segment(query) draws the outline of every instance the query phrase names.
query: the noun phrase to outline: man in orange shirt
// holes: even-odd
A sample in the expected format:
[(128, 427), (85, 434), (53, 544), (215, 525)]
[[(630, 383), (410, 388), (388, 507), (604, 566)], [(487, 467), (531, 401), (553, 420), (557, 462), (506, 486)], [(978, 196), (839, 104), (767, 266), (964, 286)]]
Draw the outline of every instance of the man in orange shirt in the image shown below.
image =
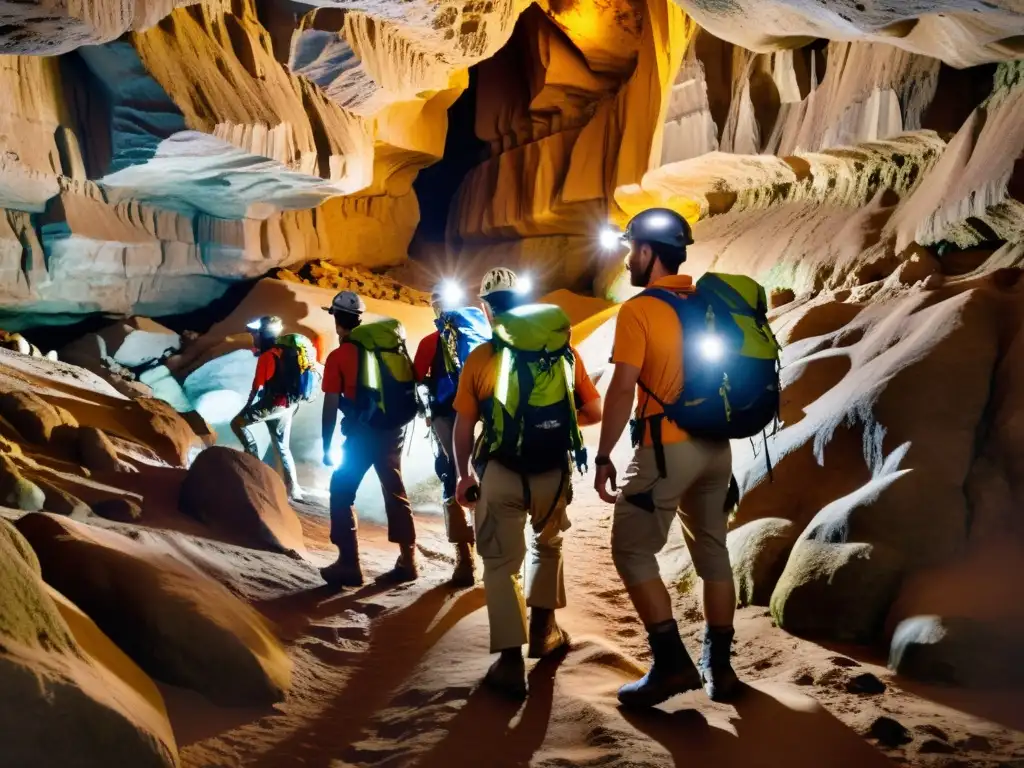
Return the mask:
[(260, 458), (257, 444), (251, 429), (255, 424), (263, 423), (267, 425), (273, 447), (281, 462), (286, 487), (290, 499), (298, 501), (303, 498), (298, 482), (294, 460), (290, 450), (290, 434), (296, 405), (289, 406), (288, 398), (283, 390), (275, 391), (273, 385), (283, 351), (275, 345), (283, 327), (281, 319), (275, 316), (266, 316), (255, 321), (248, 326), (253, 339), (254, 354), (258, 355), (257, 366), (251, 390), (245, 406), (229, 425), (247, 454)]
[[(455, 402), (454, 448), (458, 473), (457, 497), (461, 504), (474, 507), (477, 547), (484, 564), (483, 576), (490, 629), (490, 649), (501, 654), (488, 671), (484, 683), (505, 694), (521, 699), (527, 691), (522, 645), (529, 642), (528, 654), (532, 659), (550, 655), (568, 646), (569, 637), (556, 623), (553, 611), (566, 605), (562, 560), (562, 534), (570, 525), (566, 512), (571, 487), (569, 408), (575, 408), (577, 424), (584, 425), (599, 422), (601, 401), (576, 350), (568, 347), (573, 364), (562, 354), (550, 366), (564, 366), (566, 380), (557, 379), (564, 395), (559, 404), (537, 409), (531, 404), (505, 411), (499, 378), (525, 380), (513, 370), (504, 371), (504, 355), (492, 340), (471, 351), (462, 370)], [(495, 269), (484, 278), (480, 298), (498, 339), (504, 313), (514, 309), (524, 315), (526, 294), (517, 290), (517, 277), (508, 269)], [(521, 456), (511, 458), (500, 450), (490, 452), (498, 413), (503, 413), (504, 430), (516, 430), (523, 445)], [(484, 420), (483, 455), (475, 457), (478, 464), (486, 463), (479, 482), (471, 465), (475, 424)], [(536, 472), (530, 461), (549, 452), (558, 466)], [(544, 411), (540, 421), (514, 421), (516, 416), (531, 410)], [(525, 599), (519, 576), (525, 558)], [(560, 312), (557, 308), (531, 305), (538, 310)], [(478, 503), (469, 493), (479, 484)], [(534, 441), (537, 431), (551, 433)], [(568, 321), (563, 314), (565, 335), (567, 339)], [(527, 631), (526, 605), (531, 607)]]
[(340, 412), (343, 417), (341, 431), (346, 437), (341, 465), (332, 474), (330, 489), (331, 540), (339, 549), (338, 561), (320, 570), (322, 577), (331, 586), (362, 586), (363, 576), (359, 560), (356, 513), (353, 505), (357, 490), (367, 471), (373, 467), (380, 481), (388, 524), (388, 540), (399, 545), (400, 553), (394, 569), (387, 575), (391, 581), (413, 581), (418, 576), (415, 558), (415, 530), (412, 510), (401, 473), (401, 460), (406, 428), (378, 429), (362, 422), (359, 417), (358, 386), (360, 371), (360, 348), (348, 338), (361, 323), (366, 304), (352, 291), (342, 291), (334, 297), (331, 307), (325, 308), (334, 318), (340, 344), (328, 357), (325, 366), (322, 388), (325, 394), (322, 419), (323, 464), (333, 466), (331, 450)]
[[(731, 453), (729, 441), (696, 440), (666, 418), (661, 404), (675, 402), (683, 389), (683, 330), (674, 309), (659, 297), (640, 295), (624, 303), (619, 311), (612, 357), (615, 369), (607, 394), (596, 466), (595, 487), (603, 500), (615, 504), (612, 528), (612, 551), (614, 563), (648, 632), (654, 663), (644, 679), (620, 688), (619, 701), (628, 706), (651, 707), (681, 692), (703, 687), (713, 700), (729, 699), (739, 684), (730, 662), (736, 596), (726, 542), (727, 515), (724, 504), (731, 477)], [(627, 263), (634, 287), (657, 287), (684, 296), (694, 291), (692, 277), (677, 274), (693, 236), (684, 217), (667, 209), (650, 209), (631, 219), (624, 236), (630, 247)], [(677, 515), (682, 519), (685, 540), (697, 573), (702, 579), (706, 625), (699, 671), (687, 653), (674, 620), (669, 593), (662, 581), (655, 555), (665, 546), (671, 525)], [(616, 497), (616, 471), (609, 457), (630, 418), (636, 390), (638, 400), (631, 433), (636, 452)]]

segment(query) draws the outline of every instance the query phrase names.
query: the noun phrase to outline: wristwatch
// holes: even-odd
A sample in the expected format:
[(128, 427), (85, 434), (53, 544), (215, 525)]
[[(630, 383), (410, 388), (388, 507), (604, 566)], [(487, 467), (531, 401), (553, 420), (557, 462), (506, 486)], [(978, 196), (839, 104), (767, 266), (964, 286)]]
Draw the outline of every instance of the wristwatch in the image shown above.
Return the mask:
[(609, 465), (611, 462), (609, 455), (597, 455), (594, 460), (594, 465), (597, 466)]

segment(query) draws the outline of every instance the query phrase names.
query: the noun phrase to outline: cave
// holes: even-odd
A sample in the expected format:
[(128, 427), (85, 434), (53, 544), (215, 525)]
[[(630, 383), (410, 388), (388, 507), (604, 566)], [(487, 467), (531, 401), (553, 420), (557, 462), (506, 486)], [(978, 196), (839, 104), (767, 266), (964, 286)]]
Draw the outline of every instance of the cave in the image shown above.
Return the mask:
[(1024, 753), (1024, 602), (1024, 129), (1024, 11), (1017, 2), (809, 3), (792, 0), (575, 0), (351, 3), (338, 0), (0, 0), (0, 765), (164, 767), (714, 765), (982, 767), (1014, 766)]

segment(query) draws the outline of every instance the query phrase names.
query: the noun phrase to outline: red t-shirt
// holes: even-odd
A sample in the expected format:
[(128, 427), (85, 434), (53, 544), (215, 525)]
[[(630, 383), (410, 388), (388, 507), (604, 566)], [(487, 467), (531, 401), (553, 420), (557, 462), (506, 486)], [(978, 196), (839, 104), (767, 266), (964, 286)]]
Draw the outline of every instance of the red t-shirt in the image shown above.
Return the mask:
[[(281, 349), (273, 348), (259, 355), (254, 378), (254, 384), (257, 389), (266, 386), (274, 376), (281, 353)], [(273, 400), (273, 406), (287, 406), (287, 398), (283, 395), (278, 395)]]
[(435, 330), (435, 331), (423, 338), (419, 344), (416, 351), (413, 363), (417, 381), (422, 382), (430, 372), (434, 358), (437, 352), (440, 332)]
[(354, 343), (343, 343), (329, 354), (325, 364), (322, 382), (322, 392), (329, 394), (338, 394), (350, 400), (356, 400), (359, 369), (359, 349)]

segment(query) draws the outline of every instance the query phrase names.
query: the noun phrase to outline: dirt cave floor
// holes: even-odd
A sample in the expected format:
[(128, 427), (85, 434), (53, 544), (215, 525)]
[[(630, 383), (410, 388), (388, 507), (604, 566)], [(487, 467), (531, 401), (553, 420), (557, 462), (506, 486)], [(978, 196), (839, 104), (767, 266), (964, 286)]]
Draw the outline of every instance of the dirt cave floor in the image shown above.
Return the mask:
[[(416, 583), (395, 587), (371, 581), (390, 568), (397, 553), (381, 527), (365, 523), (360, 532), (366, 587), (338, 593), (322, 586), (309, 565), (277, 556), (246, 557), (245, 551), (226, 547), (216, 556), (227, 558), (250, 599), (277, 627), (295, 664), (294, 687), (287, 700), (270, 711), (219, 709), (193, 694), (163, 686), (184, 766), (232, 766), (334, 768), (345, 766), (497, 767), (502, 766), (778, 766), (801, 767), (896, 765), (960, 767), (1024, 766), (1024, 691), (976, 692), (922, 686), (893, 678), (881, 658), (864, 649), (821, 646), (775, 629), (765, 607), (739, 610), (733, 663), (748, 686), (733, 705), (716, 705), (701, 692), (679, 696), (647, 714), (620, 710), (615, 696), (618, 686), (639, 676), (649, 659), (644, 634), (612, 565), (608, 543), (611, 509), (597, 498), (589, 476), (576, 479), (576, 496), (565, 541), (565, 565), (569, 606), (559, 614), (574, 641), (566, 656), (528, 664), (530, 696), (523, 706), (503, 700), (478, 685), (492, 657), (487, 653), (487, 623), (482, 586), (454, 592), (445, 585), (452, 558), (436, 508), (417, 515), (422, 574)], [(298, 505), (314, 563), (325, 564), (333, 558), (325, 510), (316, 503)], [(673, 589), (676, 614), (691, 652), (698, 652), (703, 619), (696, 593)], [(685, 549), (677, 530), (661, 560), (669, 575)], [(852, 693), (862, 675), (873, 675), (885, 686), (882, 693)], [(868, 678), (867, 691), (881, 688)]]

